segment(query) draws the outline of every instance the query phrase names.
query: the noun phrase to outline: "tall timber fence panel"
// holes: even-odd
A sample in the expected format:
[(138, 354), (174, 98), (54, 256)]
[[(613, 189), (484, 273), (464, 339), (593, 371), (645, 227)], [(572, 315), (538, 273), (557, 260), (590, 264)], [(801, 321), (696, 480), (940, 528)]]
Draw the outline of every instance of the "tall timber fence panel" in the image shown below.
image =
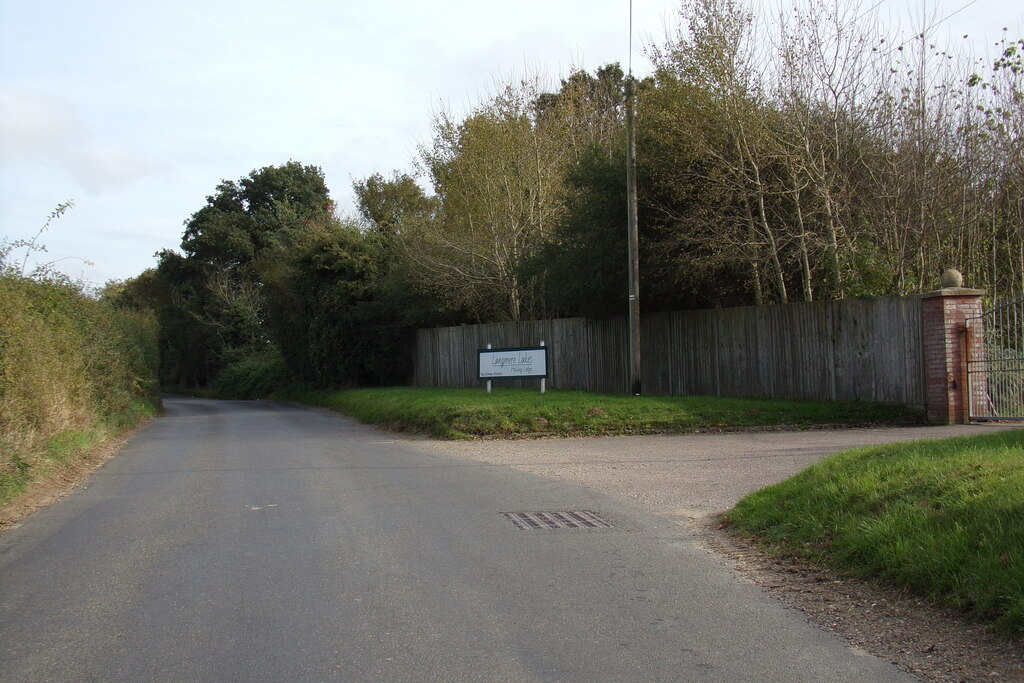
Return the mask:
[[(643, 391), (652, 395), (706, 395), (838, 400), (871, 400), (918, 405), (925, 403), (921, 341), (921, 305), (919, 297), (858, 299), (785, 305), (645, 314), (641, 320)], [(544, 340), (549, 350), (548, 388), (625, 393), (628, 388), (628, 331), (625, 317), (602, 320), (573, 318), (541, 321), (511, 322), (418, 330), (414, 382), (419, 386), (473, 387), (482, 385), (477, 379), (476, 350), (491, 344), (494, 348), (532, 346)], [(511, 386), (536, 384), (511, 382)]]

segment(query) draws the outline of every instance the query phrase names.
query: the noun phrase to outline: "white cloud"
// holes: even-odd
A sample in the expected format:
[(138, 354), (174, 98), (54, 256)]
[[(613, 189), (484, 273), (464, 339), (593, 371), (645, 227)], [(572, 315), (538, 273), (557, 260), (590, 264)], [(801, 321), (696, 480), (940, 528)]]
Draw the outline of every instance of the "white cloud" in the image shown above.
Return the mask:
[(0, 89), (0, 135), (5, 143), (0, 148), (0, 157), (7, 161), (19, 161), (40, 154), (50, 157), (62, 149), (82, 145), (87, 135), (70, 102), (61, 99), (32, 94), (18, 89)]
[(64, 98), (30, 92), (19, 88), (2, 88), (0, 92), (0, 162), (7, 164), (27, 163), (41, 163), (57, 167), (72, 179), (88, 194), (96, 195), (121, 189), (146, 176), (166, 172), (166, 168), (121, 150), (101, 145), (96, 142), (72, 103)]

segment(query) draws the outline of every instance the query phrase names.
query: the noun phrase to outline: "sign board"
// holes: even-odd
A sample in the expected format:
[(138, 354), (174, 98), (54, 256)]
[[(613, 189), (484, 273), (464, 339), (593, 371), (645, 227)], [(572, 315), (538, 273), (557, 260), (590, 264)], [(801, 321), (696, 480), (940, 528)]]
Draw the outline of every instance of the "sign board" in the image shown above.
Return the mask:
[(536, 347), (493, 349), (478, 349), (478, 379), (482, 380), (503, 379), (542, 379), (547, 377), (547, 346)]

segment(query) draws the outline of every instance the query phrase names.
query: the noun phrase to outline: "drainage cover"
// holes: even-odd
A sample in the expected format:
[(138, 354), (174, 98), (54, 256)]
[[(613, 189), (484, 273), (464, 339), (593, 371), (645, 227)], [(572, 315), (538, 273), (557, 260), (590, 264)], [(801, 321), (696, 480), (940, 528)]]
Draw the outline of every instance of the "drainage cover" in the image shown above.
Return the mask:
[(613, 528), (611, 524), (591, 511), (540, 511), (536, 512), (506, 512), (500, 513), (520, 530), (559, 529), (578, 528), (588, 529), (601, 528)]

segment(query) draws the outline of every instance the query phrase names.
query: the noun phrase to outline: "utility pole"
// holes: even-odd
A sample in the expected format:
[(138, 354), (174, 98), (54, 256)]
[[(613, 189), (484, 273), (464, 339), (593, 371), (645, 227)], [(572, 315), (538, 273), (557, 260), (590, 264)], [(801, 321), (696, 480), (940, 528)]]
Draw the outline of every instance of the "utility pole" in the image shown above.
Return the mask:
[(636, 170), (635, 124), (633, 79), (631, 69), (626, 81), (627, 182), (629, 269), (629, 344), (631, 393), (636, 396), (641, 395), (640, 315), (638, 237)]

